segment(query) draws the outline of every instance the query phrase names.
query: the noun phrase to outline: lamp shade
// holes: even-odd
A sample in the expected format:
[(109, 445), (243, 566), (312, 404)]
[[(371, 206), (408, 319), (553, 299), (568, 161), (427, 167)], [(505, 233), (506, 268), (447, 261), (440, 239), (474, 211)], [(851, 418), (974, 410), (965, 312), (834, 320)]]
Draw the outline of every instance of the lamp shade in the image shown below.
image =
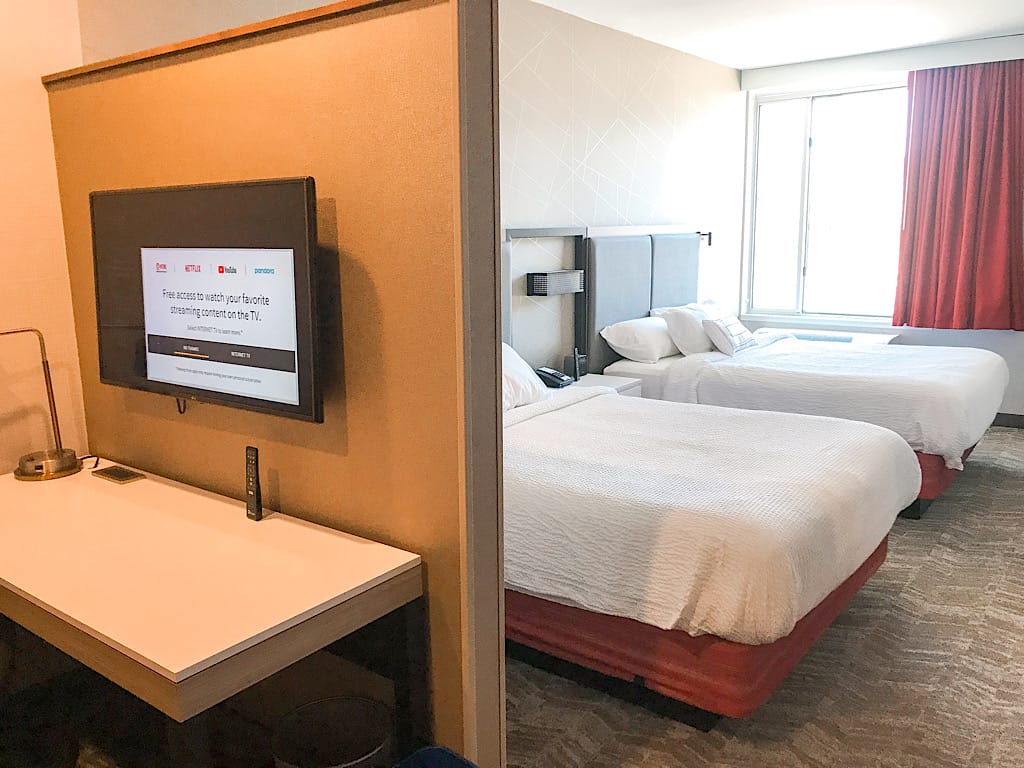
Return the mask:
[(584, 291), (584, 283), (583, 270), (563, 270), (554, 272), (534, 273), (527, 273), (527, 296), (546, 296), (577, 293)]

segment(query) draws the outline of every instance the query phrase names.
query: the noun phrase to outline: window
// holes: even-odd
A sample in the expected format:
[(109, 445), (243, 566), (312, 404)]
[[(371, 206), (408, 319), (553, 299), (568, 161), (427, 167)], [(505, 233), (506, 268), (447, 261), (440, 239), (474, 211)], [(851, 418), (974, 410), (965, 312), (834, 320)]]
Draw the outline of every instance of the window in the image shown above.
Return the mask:
[(760, 314), (800, 314), (892, 317), (899, 251), (908, 89), (902, 86), (835, 94), (759, 99), (756, 104), (752, 219), (747, 313)]

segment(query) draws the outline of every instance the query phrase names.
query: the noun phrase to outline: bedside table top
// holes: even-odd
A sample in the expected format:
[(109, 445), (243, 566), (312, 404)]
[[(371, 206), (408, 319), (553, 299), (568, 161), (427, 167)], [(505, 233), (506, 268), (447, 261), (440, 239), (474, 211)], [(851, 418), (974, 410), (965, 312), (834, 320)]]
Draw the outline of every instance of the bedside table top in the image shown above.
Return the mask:
[(574, 386), (603, 386), (612, 388), (619, 392), (629, 389), (641, 386), (642, 382), (640, 379), (634, 378), (601, 374), (587, 374), (574, 383)]

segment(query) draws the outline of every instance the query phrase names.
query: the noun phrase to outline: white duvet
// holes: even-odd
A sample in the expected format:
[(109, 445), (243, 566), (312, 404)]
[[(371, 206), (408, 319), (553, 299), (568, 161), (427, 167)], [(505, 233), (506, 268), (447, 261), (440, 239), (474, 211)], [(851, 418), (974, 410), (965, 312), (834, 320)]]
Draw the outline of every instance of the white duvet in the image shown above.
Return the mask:
[(543, 402), (504, 413), (505, 581), (510, 589), (605, 614), (627, 617), (662, 628), (679, 628), (693, 635), (712, 634), (743, 643), (764, 645), (788, 634), (798, 621), (865, 562), (888, 533), (899, 511), (916, 499), (920, 483), (919, 465), (905, 441), (891, 431), (858, 422), (673, 403), (620, 396), (605, 388), (570, 388)]
[(837, 417), (877, 424), (899, 433), (916, 451), (943, 456), (948, 468), (962, 469), (961, 454), (980, 440), (997, 413), (1009, 381), (1009, 369), (1001, 356), (981, 349), (895, 345), (861, 345), (832, 342), (804, 341), (789, 337), (770, 340), (729, 357), (715, 351), (680, 358), (666, 371), (662, 396), (664, 400)]

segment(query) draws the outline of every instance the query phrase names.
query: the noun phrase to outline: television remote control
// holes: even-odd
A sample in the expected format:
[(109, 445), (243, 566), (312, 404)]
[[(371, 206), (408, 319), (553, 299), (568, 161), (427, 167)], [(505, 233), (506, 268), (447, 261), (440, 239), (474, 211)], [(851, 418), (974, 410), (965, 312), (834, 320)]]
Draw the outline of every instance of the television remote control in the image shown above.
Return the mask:
[(261, 493), (259, 478), (259, 468), (258, 449), (252, 446), (246, 446), (246, 455), (245, 483), (246, 501), (246, 514), (248, 518), (257, 521), (262, 520), (263, 516)]

